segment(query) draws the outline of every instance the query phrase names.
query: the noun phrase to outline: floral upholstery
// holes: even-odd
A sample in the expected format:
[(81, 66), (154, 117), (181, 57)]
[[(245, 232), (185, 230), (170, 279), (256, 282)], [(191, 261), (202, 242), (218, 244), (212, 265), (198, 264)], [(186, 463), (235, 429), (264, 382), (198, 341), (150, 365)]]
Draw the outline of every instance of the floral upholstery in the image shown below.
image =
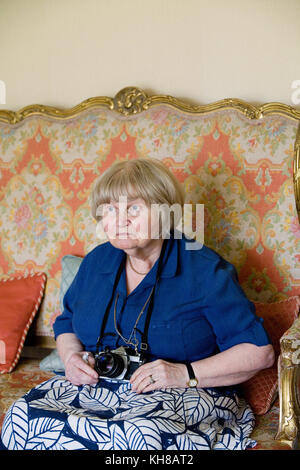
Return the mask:
[(106, 105), (87, 107), (71, 116), (60, 119), (40, 112), (14, 123), (0, 118), (0, 277), (5, 278), (17, 272), (40, 271), (47, 273), (47, 281), (45, 297), (34, 328), (37, 336), (53, 336), (52, 325), (60, 311), (59, 292), (61, 277), (61, 259), (65, 255), (83, 256), (102, 240), (97, 239), (95, 231), (96, 226), (90, 214), (89, 196), (93, 181), (116, 160), (131, 159), (150, 156), (162, 160), (184, 186), (187, 204), (204, 203), (204, 243), (214, 249), (237, 268), (241, 285), (251, 300), (261, 302), (275, 302), (300, 293), (300, 232), (293, 185), (293, 165), (295, 141), (299, 123), (297, 119), (280, 113), (272, 113), (256, 119), (251, 119), (235, 106), (204, 112), (186, 112), (178, 106), (159, 103), (135, 114), (124, 116)]
[(52, 324), (59, 311), (59, 286), (61, 274), (60, 259), (67, 254), (84, 255), (98, 243), (95, 233), (95, 224), (90, 214), (89, 195), (92, 183), (115, 160), (152, 156), (164, 161), (182, 183), (186, 191), (186, 203), (203, 203), (205, 214), (205, 243), (216, 250), (237, 267), (242, 286), (250, 299), (263, 302), (275, 301), (300, 292), (300, 233), (293, 188), (293, 164), (294, 144), (298, 122), (281, 116), (271, 116), (252, 121), (235, 110), (227, 110), (196, 116), (187, 115), (162, 105), (133, 117), (126, 118), (108, 110), (101, 109), (83, 113), (75, 118), (58, 122), (49, 118), (29, 118), (16, 125), (0, 124), (0, 182), (1, 186), (0, 225), (1, 250), (0, 255), (0, 274), (9, 275), (15, 271), (36, 270), (46, 272), (48, 278), (46, 295), (36, 327), (37, 335), (52, 335)]

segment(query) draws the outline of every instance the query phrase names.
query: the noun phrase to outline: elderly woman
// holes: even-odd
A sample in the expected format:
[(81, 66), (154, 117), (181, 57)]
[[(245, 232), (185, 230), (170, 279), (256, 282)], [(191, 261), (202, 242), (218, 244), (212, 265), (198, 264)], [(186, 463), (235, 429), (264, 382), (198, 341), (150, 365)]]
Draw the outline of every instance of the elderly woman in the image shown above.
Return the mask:
[[(273, 350), (261, 321), (255, 314), (254, 306), (245, 296), (238, 283), (235, 269), (215, 252), (190, 239), (175, 228), (178, 221), (173, 217), (168, 227), (161, 207), (183, 206), (184, 198), (181, 187), (171, 172), (159, 161), (149, 158), (118, 162), (106, 171), (95, 184), (92, 195), (92, 212), (108, 239), (85, 256), (76, 276), (64, 298), (64, 310), (54, 324), (57, 348), (65, 367), (65, 377), (57, 376), (34, 389), (10, 409), (4, 422), (2, 440), (6, 448), (25, 448), (30, 448), (30, 438), (16, 439), (15, 413), (22, 411), (20, 419), (31, 429), (36, 448), (108, 449), (244, 449), (253, 445), (250, 436), (254, 423), (253, 413), (240, 394), (236, 385), (247, 380), (260, 370), (272, 366), (274, 359)], [(44, 433), (41, 444), (35, 433), (42, 428)]]

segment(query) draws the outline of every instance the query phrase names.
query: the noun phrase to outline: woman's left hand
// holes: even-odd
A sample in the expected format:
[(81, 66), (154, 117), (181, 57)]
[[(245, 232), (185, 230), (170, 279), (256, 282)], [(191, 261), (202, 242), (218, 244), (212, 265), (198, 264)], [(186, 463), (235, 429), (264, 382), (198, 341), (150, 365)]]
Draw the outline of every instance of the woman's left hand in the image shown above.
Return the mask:
[(189, 378), (187, 369), (185, 364), (177, 363), (171, 363), (160, 359), (155, 361), (144, 364), (137, 369), (131, 377), (130, 382), (132, 385), (132, 390), (138, 393), (143, 393), (163, 388), (186, 388)]

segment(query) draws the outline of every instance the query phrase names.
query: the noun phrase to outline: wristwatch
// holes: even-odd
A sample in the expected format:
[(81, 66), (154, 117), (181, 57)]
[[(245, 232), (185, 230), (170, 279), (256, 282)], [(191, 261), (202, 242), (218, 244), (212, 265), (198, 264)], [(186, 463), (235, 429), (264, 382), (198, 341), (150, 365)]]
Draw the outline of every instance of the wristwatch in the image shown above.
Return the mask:
[(198, 382), (197, 378), (196, 378), (192, 367), (190, 363), (187, 363), (186, 366), (188, 371), (189, 377), (189, 381), (187, 382), (187, 386), (190, 387), (197, 387), (198, 383)]

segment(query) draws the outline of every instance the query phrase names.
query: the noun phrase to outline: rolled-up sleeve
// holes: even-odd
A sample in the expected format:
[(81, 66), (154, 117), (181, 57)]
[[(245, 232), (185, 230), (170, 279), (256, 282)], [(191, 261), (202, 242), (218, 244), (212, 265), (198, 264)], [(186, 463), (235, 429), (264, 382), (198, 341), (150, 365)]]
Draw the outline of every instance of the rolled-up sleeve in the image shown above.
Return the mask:
[(255, 312), (255, 306), (246, 296), (239, 284), (237, 274), (234, 266), (222, 259), (214, 265), (212, 275), (213, 282), (207, 290), (209, 293), (206, 298), (204, 312), (207, 320), (213, 329), (219, 349), (223, 351), (235, 345), (242, 343), (250, 343), (259, 346), (270, 344), (270, 340), (263, 326), (263, 319), (258, 317)]

